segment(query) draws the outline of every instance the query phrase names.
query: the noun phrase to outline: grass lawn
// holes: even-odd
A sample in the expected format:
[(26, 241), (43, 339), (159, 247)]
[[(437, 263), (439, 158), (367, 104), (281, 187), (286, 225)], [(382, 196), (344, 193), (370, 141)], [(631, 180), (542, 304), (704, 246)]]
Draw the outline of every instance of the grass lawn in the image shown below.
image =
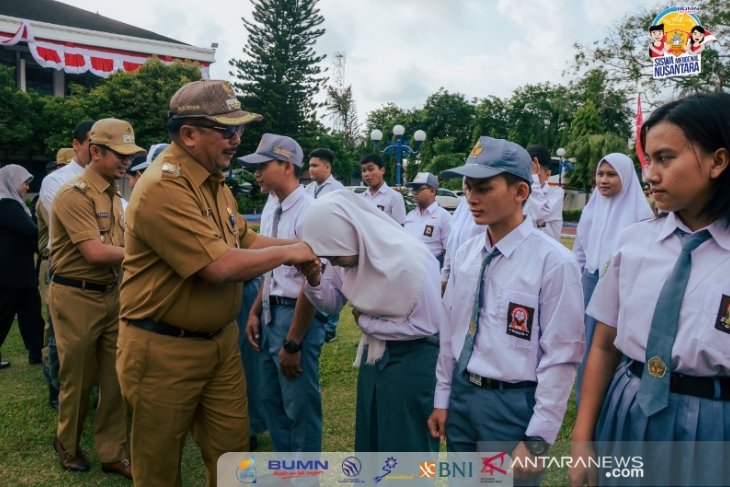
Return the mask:
[[(56, 427), (56, 413), (47, 404), (47, 387), (40, 365), (29, 365), (17, 326), (14, 325), (2, 349), (3, 358), (12, 362), (12, 366), (0, 371), (0, 486), (128, 486), (132, 483), (117, 475), (103, 474), (93, 448), (92, 429), (93, 411), (88, 415), (82, 441), (82, 448), (91, 464), (91, 471), (81, 474), (65, 472), (60, 468), (52, 443)], [(352, 451), (354, 443), (356, 369), (352, 365), (360, 334), (347, 307), (342, 313), (336, 341), (323, 346), (320, 362), (324, 417), (324, 429), (323, 442), (325, 451)], [(183, 455), (183, 486), (198, 486), (204, 484), (204, 470), (198, 448), (189, 436)], [(572, 395), (558, 441), (567, 442), (575, 419), (575, 406)], [(543, 485), (568, 485), (565, 472), (548, 471)], [(260, 451), (274, 451), (268, 434), (260, 436)], [(573, 242), (565, 240), (567, 247)], [(550, 454), (559, 453), (553, 449)]]

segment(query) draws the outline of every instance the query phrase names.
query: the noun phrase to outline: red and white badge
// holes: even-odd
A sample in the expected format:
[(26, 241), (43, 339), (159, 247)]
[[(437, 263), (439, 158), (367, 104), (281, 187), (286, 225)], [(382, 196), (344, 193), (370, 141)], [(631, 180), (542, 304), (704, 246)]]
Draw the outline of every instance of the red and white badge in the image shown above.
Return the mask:
[(529, 341), (531, 340), (532, 329), (534, 314), (534, 308), (510, 302), (508, 307), (507, 316), (507, 325), (506, 334)]
[(715, 328), (720, 331), (730, 334), (730, 296), (725, 295), (723, 294), (719, 309), (716, 317), (715, 324)]

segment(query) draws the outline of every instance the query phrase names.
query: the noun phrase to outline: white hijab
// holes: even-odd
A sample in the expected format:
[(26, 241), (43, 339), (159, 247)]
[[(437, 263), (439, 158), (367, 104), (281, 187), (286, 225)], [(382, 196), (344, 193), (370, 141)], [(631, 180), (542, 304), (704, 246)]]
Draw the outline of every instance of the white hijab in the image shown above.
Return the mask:
[(635, 171), (632, 159), (624, 154), (618, 153), (611, 153), (602, 158), (598, 165), (597, 170), (604, 161), (610, 164), (618, 174), (622, 185), (620, 192), (613, 196), (609, 197), (602, 196), (596, 187), (593, 192), (589, 202), (583, 210), (577, 229), (577, 239), (580, 243), (585, 253), (586, 259), (585, 268), (590, 272), (594, 272), (600, 269), (610, 258), (617, 241), (618, 234), (626, 227), (639, 221), (653, 218), (654, 215), (646, 199)]
[(11, 164), (0, 168), (0, 199), (12, 199), (21, 204), (26, 212), (30, 217), (31, 213), (20, 194), (21, 184), (32, 181), (33, 175), (26, 169), (21, 166), (15, 164)]
[[(424, 244), (409, 234), (389, 216), (354, 193), (346, 190), (338, 190), (323, 196), (312, 202), (303, 217), (303, 238), (317, 256), (328, 257), (358, 255), (358, 263), (356, 267), (342, 269), (343, 282), (341, 291), (355, 309), (372, 316), (401, 322), (411, 313), (422, 293), (428, 262), (433, 256)], [(381, 341), (364, 335), (358, 351), (357, 366), (365, 344), (369, 345), (367, 363), (373, 363), (382, 356), (385, 344)]]

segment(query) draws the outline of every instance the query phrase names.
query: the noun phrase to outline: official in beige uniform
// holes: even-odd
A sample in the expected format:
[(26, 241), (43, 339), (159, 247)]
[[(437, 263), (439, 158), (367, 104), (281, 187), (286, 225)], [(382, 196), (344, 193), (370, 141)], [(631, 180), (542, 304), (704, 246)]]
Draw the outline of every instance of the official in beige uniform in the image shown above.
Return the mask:
[(53, 276), (49, 289), (49, 298), (60, 361), (60, 384), (58, 428), (54, 443), (62, 467), (67, 470), (85, 471), (90, 468), (79, 446), (91, 388), (98, 379), (100, 390), (94, 425), (95, 447), (104, 471), (132, 477), (127, 452), (127, 409), (121, 396), (115, 368), (115, 360), (119, 310), (118, 285), (123, 257), (124, 233), (121, 200), (115, 180), (124, 175), (133, 155), (145, 150), (135, 145), (133, 129), (129, 123), (114, 118), (96, 121), (89, 132), (91, 161), (82, 174), (61, 189), (54, 200), (51, 213), (51, 271)]
[(228, 168), (246, 124), (262, 117), (242, 110), (229, 82), (209, 80), (188, 83), (172, 97), (167, 128), (173, 142), (147, 169), (134, 189), (126, 214), (127, 221), (123, 284), (121, 288), (121, 318), (117, 362), (122, 393), (134, 411), (132, 430), (132, 461), (135, 486), (181, 486), (180, 460), (187, 432), (191, 431), (205, 462), (208, 486), (216, 486), (216, 463), (222, 452), (248, 450), (249, 442), (246, 388), (238, 345), (238, 329), (234, 321), (241, 305), (242, 283), (281, 265), (316, 261), (308, 246), (256, 235), (238, 213), (235, 197), (224, 183), (223, 169)]

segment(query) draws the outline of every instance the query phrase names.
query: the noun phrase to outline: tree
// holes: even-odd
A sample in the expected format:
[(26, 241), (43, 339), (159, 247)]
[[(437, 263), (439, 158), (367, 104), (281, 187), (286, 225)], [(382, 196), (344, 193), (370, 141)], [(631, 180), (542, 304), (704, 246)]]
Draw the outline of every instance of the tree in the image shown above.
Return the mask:
[(419, 112), (420, 118), (420, 128), (426, 131), (427, 137), (421, 154), (421, 158), (424, 164), (429, 164), (432, 158), (439, 154), (432, 141), (449, 138), (453, 141), (451, 151), (458, 153), (466, 153), (471, 149), (472, 143), (471, 137), (475, 109), (473, 104), (466, 100), (465, 95), (458, 93), (451, 93), (441, 87), (437, 92), (431, 95), (426, 99), (423, 109)]
[[(252, 125), (250, 131), (254, 134), (252, 150), (255, 146), (261, 133), (272, 132), (296, 138), (311, 136), (317, 129), (315, 122), (317, 104), (313, 98), (321, 89), (326, 81), (320, 63), (326, 56), (316, 54), (313, 47), (317, 39), (326, 31), (319, 27), (324, 20), (316, 7), (318, 0), (251, 0), (253, 7), (253, 20), (241, 19), (248, 33), (247, 44), (242, 48), (247, 59), (230, 60), (229, 64), (237, 69), (230, 73), (238, 79), (234, 86), (239, 90), (242, 103), (246, 109), (264, 115), (262, 123)], [(246, 142), (244, 147), (252, 143)]]
[[(596, 41), (590, 46), (575, 44), (574, 71), (579, 72), (587, 68), (599, 67), (605, 70), (610, 79), (638, 91), (657, 95), (661, 98), (668, 89), (675, 95), (682, 95), (696, 92), (723, 91), (730, 91), (730, 56), (719, 52), (716, 45), (711, 44), (702, 53), (702, 72), (696, 76), (676, 77), (654, 80), (651, 67), (652, 62), (648, 54), (648, 29), (657, 11), (644, 8), (626, 16), (614, 25), (607, 37), (600, 41)], [(707, 0), (701, 4), (699, 15), (705, 28), (709, 29), (721, 42), (730, 36), (730, 4), (724, 0)]]
[[(454, 138), (439, 138), (432, 141), (434, 154), (436, 154), (431, 160), (427, 167), (427, 171), (438, 176), (441, 172), (464, 164), (465, 157), (460, 152), (454, 152)], [(461, 189), (461, 182), (460, 178), (454, 178), (455, 184), (454, 189)]]
[(342, 136), (344, 147), (348, 150), (352, 150), (355, 146), (357, 142), (360, 129), (357, 113), (357, 108), (353, 98), (351, 85), (343, 89), (339, 89), (329, 86), (327, 88), (328, 100), (326, 104), (327, 110), (339, 118), (341, 125), (339, 132)]

